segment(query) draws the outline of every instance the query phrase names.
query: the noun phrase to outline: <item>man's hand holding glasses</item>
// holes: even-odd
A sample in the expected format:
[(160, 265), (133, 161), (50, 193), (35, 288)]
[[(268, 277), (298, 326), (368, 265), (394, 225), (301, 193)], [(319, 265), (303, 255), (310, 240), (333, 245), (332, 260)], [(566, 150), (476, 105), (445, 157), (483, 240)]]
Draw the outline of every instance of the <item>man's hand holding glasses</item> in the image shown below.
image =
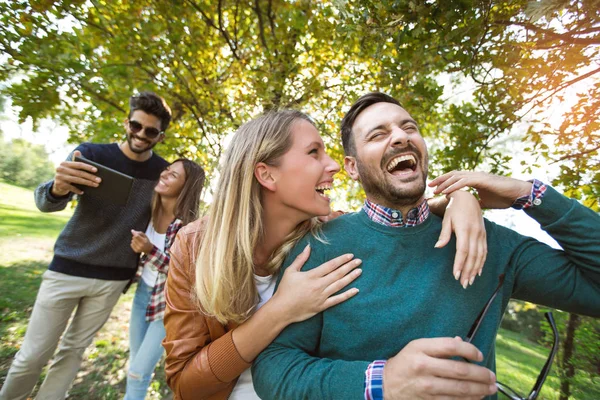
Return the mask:
[(497, 392), (495, 374), (488, 369), (478, 365), (450, 359), (452, 357), (459, 357), (478, 362), (483, 360), (482, 353), (474, 346), (458, 337), (454, 338), (434, 338), (420, 339), (412, 341), (395, 356), (388, 360), (384, 368), (383, 391), (385, 399), (426, 399), (433, 398), (456, 399), (479, 399)]
[[(395, 356), (386, 362), (383, 374), (383, 391), (385, 399), (424, 399), (433, 398), (456, 399), (479, 399), (499, 392), (511, 400), (536, 400), (549, 372), (558, 347), (559, 335), (551, 312), (545, 314), (554, 334), (553, 347), (545, 364), (541, 371), (533, 388), (527, 396), (521, 395), (506, 385), (497, 381), (493, 372), (475, 363), (484, 361), (482, 353), (471, 343), (478, 331), (481, 324), (504, 283), (504, 273), (498, 277), (498, 285), (474, 322), (464, 341), (460, 337), (420, 339), (412, 341)], [(466, 362), (450, 359), (460, 357)]]

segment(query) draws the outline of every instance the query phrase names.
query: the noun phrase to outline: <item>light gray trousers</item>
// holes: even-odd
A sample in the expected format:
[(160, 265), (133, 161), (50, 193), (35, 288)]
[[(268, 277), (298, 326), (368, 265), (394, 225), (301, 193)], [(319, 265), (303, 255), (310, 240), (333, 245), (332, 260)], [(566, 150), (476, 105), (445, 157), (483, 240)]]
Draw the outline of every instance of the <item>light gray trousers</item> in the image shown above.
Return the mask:
[[(79, 369), (84, 351), (107, 320), (128, 281), (109, 281), (78, 277), (48, 270), (44, 274), (23, 342), (13, 361), (0, 394), (0, 400), (8, 400), (27, 399), (37, 382), (42, 370), (54, 353), (60, 339), (60, 346), (49, 368), (45, 379), (38, 392), (36, 400), (63, 400)], [(72, 321), (65, 332), (70, 317), (76, 308)]]

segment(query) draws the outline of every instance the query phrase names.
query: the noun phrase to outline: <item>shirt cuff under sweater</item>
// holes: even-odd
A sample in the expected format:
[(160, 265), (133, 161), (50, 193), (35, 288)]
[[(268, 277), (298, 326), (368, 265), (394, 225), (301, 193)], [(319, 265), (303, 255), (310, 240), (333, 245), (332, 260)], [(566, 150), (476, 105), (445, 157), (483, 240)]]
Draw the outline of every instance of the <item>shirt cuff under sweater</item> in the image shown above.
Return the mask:
[(547, 188), (547, 186), (537, 179), (531, 180), (532, 186), (530, 194), (519, 198), (515, 201), (511, 207), (518, 210), (522, 209), (525, 210), (530, 208), (534, 206), (540, 205), (543, 197)]
[(383, 391), (383, 371), (386, 364), (387, 360), (376, 360), (370, 364), (365, 372), (365, 385), (364, 400), (384, 400)]
[(564, 219), (568, 221), (570, 217), (570, 212), (578, 201), (570, 199), (558, 192), (550, 186), (547, 186), (542, 200), (536, 207), (532, 207), (525, 210), (525, 213), (536, 220), (542, 227), (542, 228), (560, 221)]

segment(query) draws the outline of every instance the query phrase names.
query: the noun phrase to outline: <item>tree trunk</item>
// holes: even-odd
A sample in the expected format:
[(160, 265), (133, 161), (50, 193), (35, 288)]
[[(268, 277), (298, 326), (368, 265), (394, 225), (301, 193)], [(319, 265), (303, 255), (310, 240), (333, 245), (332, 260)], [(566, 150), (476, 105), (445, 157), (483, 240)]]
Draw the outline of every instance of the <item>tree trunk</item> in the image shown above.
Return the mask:
[(563, 344), (563, 354), (561, 379), (560, 392), (560, 400), (568, 400), (570, 396), (570, 384), (575, 372), (574, 366), (572, 360), (574, 349), (574, 341), (575, 333), (580, 321), (579, 315), (570, 313), (567, 328), (567, 334)]

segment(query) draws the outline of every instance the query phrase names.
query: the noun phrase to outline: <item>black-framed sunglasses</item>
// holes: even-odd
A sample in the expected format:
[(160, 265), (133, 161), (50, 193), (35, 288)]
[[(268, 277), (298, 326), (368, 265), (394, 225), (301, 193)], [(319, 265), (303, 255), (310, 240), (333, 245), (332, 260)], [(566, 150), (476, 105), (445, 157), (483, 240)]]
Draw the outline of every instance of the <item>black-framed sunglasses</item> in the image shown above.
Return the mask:
[[(528, 396), (523, 396), (519, 394), (514, 390), (506, 385), (498, 381), (496, 383), (499, 392), (503, 394), (512, 400), (535, 400), (538, 396), (551, 368), (552, 363), (558, 350), (559, 336), (555, 321), (551, 312), (546, 312), (545, 316), (551, 326), (553, 333), (553, 343), (551, 351), (531, 391)], [(476, 319), (465, 339), (466, 342), (471, 343), (479, 328), (483, 319), (489, 310), (493, 301), (499, 292), (504, 282), (504, 273), (499, 276), (499, 283), (492, 295)], [(472, 362), (472, 361), (464, 359), (468, 362)]]
[(143, 129), (145, 133), (145, 136), (150, 139), (154, 139), (159, 136), (163, 132), (154, 127), (146, 127), (144, 126), (140, 123), (134, 120), (130, 120), (128, 121), (130, 132), (137, 133), (139, 132)]

